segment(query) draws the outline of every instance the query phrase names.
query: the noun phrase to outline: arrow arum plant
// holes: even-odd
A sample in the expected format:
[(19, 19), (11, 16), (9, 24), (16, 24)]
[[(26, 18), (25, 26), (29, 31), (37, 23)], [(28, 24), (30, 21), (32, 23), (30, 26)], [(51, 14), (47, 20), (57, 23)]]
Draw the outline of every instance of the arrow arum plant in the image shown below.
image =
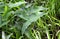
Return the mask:
[[(3, 37), (1, 38), (0, 39), (59, 39), (60, 37), (60, 33), (59, 35), (60, 32), (58, 32), (60, 28), (60, 17), (59, 19), (60, 15), (59, 17), (60, 13), (59, 15), (60, 11), (59, 13), (60, 7), (59, 9), (60, 5), (59, 1), (60, 1), (60, 0), (4, 0), (0, 0), (0, 30), (1, 28), (0, 33), (1, 31), (0, 37)], [(56, 34), (57, 32), (57, 36)]]

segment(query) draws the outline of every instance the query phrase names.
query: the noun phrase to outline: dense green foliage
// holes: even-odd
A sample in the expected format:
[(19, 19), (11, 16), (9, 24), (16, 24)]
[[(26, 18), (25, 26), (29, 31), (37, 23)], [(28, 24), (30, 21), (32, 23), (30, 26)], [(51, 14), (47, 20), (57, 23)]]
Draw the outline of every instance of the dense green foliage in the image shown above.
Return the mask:
[(0, 31), (1, 35), (0, 33), (0, 39), (60, 39), (60, 29), (59, 31), (60, 27), (60, 0), (0, 0)]

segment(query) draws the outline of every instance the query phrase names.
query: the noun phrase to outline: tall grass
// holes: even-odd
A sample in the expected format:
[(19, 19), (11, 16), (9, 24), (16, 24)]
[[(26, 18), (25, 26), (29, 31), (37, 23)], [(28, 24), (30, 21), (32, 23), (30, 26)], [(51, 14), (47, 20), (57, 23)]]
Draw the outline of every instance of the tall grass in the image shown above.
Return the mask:
[(60, 39), (60, 29), (59, 31), (60, 27), (60, 10), (59, 12), (60, 8), (60, 1), (59, 3), (60, 0), (0, 0), (0, 30), (1, 28), (0, 33), (1, 31), (0, 37), (3, 37), (1, 38), (0, 39)]

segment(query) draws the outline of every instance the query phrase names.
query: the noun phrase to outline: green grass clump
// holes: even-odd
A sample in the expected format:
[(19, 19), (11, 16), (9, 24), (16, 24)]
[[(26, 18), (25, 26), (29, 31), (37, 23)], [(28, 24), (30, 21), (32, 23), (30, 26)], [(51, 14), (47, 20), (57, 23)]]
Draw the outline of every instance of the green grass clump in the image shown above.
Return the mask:
[(0, 39), (60, 39), (60, 1), (59, 3), (60, 0), (0, 0), (0, 31), (1, 35), (0, 33)]

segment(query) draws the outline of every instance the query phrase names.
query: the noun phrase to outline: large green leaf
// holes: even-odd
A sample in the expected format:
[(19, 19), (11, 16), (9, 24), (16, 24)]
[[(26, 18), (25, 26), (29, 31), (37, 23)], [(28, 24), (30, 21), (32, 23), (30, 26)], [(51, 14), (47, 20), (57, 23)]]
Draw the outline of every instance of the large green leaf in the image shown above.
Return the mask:
[(22, 31), (23, 34), (27, 28), (28, 28), (31, 23), (36, 21), (41, 17), (47, 13), (40, 12), (41, 10), (45, 10), (45, 8), (41, 6), (42, 7), (36, 6), (35, 7), (31, 7), (26, 9), (21, 9), (16, 11), (15, 14), (21, 18), (27, 21), (23, 24)]
[(37, 15), (31, 15), (33, 16), (29, 17), (29, 20), (23, 24), (22, 31), (23, 34), (27, 28), (28, 28), (31, 23), (36, 21), (41, 17), (46, 14), (43, 13), (41, 13)]
[[(47, 9), (41, 6), (35, 6), (33, 7), (32, 5), (32, 7), (25, 9), (21, 9), (16, 11), (15, 14), (20, 17), (24, 19), (25, 20), (30, 20), (28, 19), (32, 18), (35, 16), (36, 18), (36, 15), (39, 16), (39, 14), (43, 13), (38, 11), (44, 10)], [(33, 16), (33, 17), (32, 17), (32, 16)]]

